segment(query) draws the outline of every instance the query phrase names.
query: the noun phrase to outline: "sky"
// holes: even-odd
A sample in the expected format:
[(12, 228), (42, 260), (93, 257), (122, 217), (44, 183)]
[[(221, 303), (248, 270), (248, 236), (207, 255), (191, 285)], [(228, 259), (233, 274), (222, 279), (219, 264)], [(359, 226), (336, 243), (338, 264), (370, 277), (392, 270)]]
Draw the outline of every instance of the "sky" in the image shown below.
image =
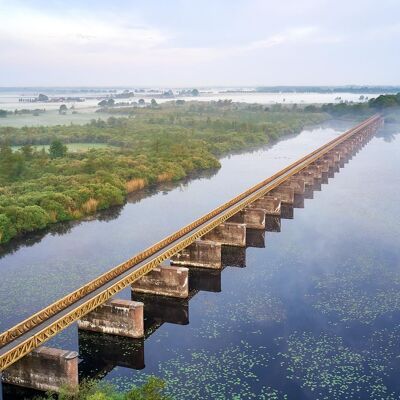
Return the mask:
[(0, 86), (144, 86), (174, 87), (306, 85), (400, 85), (400, 0), (394, 0), (146, 0), (95, 0), (41, 1), (0, 0)]

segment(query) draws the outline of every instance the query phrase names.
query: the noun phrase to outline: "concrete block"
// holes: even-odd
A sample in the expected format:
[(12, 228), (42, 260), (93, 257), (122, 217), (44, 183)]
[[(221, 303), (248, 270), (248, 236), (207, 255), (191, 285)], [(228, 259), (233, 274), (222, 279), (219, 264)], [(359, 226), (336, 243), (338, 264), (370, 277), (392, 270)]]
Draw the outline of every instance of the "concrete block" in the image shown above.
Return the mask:
[(265, 219), (266, 213), (263, 209), (251, 208), (246, 208), (244, 211), (244, 219), (246, 226), (247, 229), (265, 229)]
[(247, 206), (248, 208), (252, 208), (261, 209), (265, 211), (266, 215), (280, 215), (281, 201), (278, 197), (272, 196), (269, 194), (267, 195), (262, 197), (256, 200), (252, 203)]
[(114, 299), (108, 301), (91, 312), (78, 321), (78, 328), (84, 330), (134, 338), (140, 338), (144, 336), (143, 309), (143, 303), (135, 302), (128, 300), (118, 299)]
[(213, 241), (202, 240), (198, 240), (189, 246), (170, 258), (173, 265), (183, 265), (187, 266), (215, 269), (222, 269), (221, 256), (221, 244)]
[(78, 387), (78, 353), (74, 351), (61, 350), (43, 346), (34, 350), (2, 372), (2, 378), (3, 382), (15, 385), (43, 391), (51, 391), (58, 392), (62, 386)]
[(189, 293), (188, 288), (188, 269), (183, 267), (169, 266), (160, 265), (135, 282), (131, 285), (132, 291), (139, 293), (145, 293), (163, 296), (167, 296), (181, 298), (187, 298)]
[(221, 224), (205, 235), (204, 235), (202, 239), (212, 241), (218, 243), (222, 245), (234, 246), (245, 247), (246, 241), (246, 224), (241, 224), (226, 222)]
[(293, 204), (294, 200), (294, 189), (291, 187), (281, 185), (271, 191), (271, 194), (281, 200), (282, 203), (291, 204)]

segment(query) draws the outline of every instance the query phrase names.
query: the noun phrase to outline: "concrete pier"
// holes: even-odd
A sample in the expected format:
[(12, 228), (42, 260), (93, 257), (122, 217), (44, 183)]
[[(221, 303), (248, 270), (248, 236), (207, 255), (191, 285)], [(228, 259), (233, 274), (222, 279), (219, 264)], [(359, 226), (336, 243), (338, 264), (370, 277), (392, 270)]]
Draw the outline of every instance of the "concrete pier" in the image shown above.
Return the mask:
[(265, 228), (265, 219), (266, 213), (263, 209), (251, 208), (246, 208), (244, 211), (244, 221), (248, 229), (259, 229), (264, 230)]
[(84, 330), (133, 338), (140, 338), (144, 336), (143, 309), (143, 303), (120, 299), (113, 299), (98, 307), (78, 321), (78, 328)]
[(299, 178), (299, 179), (303, 179), (305, 183), (305, 186), (310, 185), (308, 186), (312, 186), (314, 183), (314, 175), (312, 172), (305, 170), (303, 170), (293, 176), (294, 179)]
[(265, 217), (266, 213), (263, 209), (257, 208), (248, 207), (243, 210), (239, 212), (226, 221), (228, 222), (241, 223), (246, 224), (247, 229), (265, 229)]
[(293, 189), (295, 194), (304, 194), (306, 182), (304, 178), (298, 177), (292, 177), (287, 181), (284, 183)]
[(189, 246), (170, 258), (173, 265), (179, 265), (195, 267), (215, 269), (222, 269), (221, 256), (221, 244), (213, 241), (201, 240), (197, 240)]
[(160, 265), (152, 270), (144, 276), (136, 281), (131, 286), (132, 291), (139, 293), (143, 293), (180, 298), (187, 298), (189, 293), (188, 288), (188, 268), (172, 266)]
[(271, 191), (271, 194), (275, 197), (276, 197), (280, 199), (282, 203), (291, 204), (293, 204), (294, 200), (294, 189), (291, 187), (285, 185), (281, 185)]
[(314, 177), (314, 179), (321, 179), (322, 177), (322, 170), (320, 166), (314, 164), (310, 164), (307, 168), (307, 171), (312, 172)]
[(67, 386), (73, 388), (78, 388), (78, 352), (62, 350), (42, 346), (34, 350), (29, 354), (24, 357), (2, 372), (2, 378), (3, 382), (15, 385), (43, 391), (51, 391), (58, 392), (62, 386)]
[(266, 215), (280, 215), (281, 201), (278, 197), (270, 195), (266, 195), (256, 200), (252, 203), (248, 205), (248, 208), (253, 208), (260, 209), (264, 210)]
[(224, 245), (232, 246), (245, 247), (246, 241), (246, 224), (233, 223), (229, 222), (226, 222), (221, 224), (205, 235), (204, 235), (202, 239), (212, 241)]

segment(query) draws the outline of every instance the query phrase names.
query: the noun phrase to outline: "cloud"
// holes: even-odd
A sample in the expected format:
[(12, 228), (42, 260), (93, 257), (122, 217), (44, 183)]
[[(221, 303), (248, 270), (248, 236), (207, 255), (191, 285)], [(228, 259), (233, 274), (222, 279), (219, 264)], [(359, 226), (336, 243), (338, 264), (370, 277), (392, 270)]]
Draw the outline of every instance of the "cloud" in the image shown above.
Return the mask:
[(33, 45), (37, 47), (56, 47), (65, 46), (78, 48), (82, 46), (87, 49), (90, 45), (95, 50), (99, 50), (103, 45), (103, 51), (112, 48), (128, 48), (147, 49), (159, 46), (168, 41), (168, 36), (159, 30), (151, 27), (143, 26), (130, 26), (120, 21), (110, 20), (109, 21), (85, 15), (70, 15), (58, 16), (23, 7), (15, 7), (9, 8), (2, 6), (0, 21), (0, 34), (2, 38), (21, 44)]

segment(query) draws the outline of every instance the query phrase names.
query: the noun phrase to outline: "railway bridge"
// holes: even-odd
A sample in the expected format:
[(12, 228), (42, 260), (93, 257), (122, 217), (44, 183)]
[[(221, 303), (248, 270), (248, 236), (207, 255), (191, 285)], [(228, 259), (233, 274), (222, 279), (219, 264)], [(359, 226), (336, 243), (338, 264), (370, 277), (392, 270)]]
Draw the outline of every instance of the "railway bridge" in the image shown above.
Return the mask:
[[(62, 350), (42, 346), (46, 341), (76, 322), (80, 331), (91, 331), (131, 338), (143, 338), (145, 334), (143, 315), (147, 294), (168, 298), (184, 299), (189, 297), (189, 268), (201, 268), (216, 271), (222, 268), (222, 246), (231, 246), (243, 249), (249, 241), (249, 232), (256, 230), (265, 231), (269, 218), (290, 217), (294, 206), (301, 207), (301, 199), (312, 195), (312, 190), (324, 183), (350, 159), (352, 155), (368, 142), (383, 123), (381, 115), (374, 115), (331, 141), (174, 233), (43, 309), (0, 335), (0, 370), (4, 382), (42, 390), (59, 390), (60, 386), (67, 384), (73, 386), (78, 385), (78, 352)], [(113, 296), (130, 285), (134, 300), (121, 300)]]

